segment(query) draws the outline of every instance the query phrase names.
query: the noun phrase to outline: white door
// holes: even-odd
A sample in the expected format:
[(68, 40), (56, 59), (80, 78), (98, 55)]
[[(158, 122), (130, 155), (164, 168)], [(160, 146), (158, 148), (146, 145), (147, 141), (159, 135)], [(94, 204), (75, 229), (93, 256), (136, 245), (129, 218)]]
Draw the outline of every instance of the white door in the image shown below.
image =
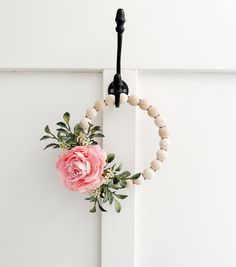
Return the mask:
[[(236, 39), (234, 33), (236, 23), (235, 12), (236, 5), (233, 0), (167, 1), (65, 1), (11, 1), (1, 0), (0, 5), (0, 126), (1, 153), (0, 158), (0, 267), (76, 267), (144, 267), (149, 266), (174, 267), (219, 267), (223, 266), (232, 267), (236, 266), (236, 217), (235, 213), (236, 199), (236, 172), (235, 168), (236, 132), (236, 71)], [(171, 134), (171, 147), (168, 161), (155, 178), (128, 192), (129, 198), (123, 202), (122, 213), (118, 215), (111, 209), (107, 214), (89, 214), (89, 204), (80, 193), (71, 193), (60, 185), (55, 168), (55, 161), (59, 153), (53, 150), (43, 151), (43, 144), (39, 141), (45, 124), (55, 125), (65, 111), (70, 111), (74, 122), (80, 119), (87, 107), (106, 95), (108, 85), (112, 78), (116, 54), (115, 11), (122, 6), (126, 12), (123, 54), (123, 76), (130, 88), (130, 92), (138, 94), (140, 98), (147, 98), (166, 115)], [(104, 127), (105, 136), (104, 147), (115, 152), (131, 169), (142, 170), (153, 158), (158, 147), (158, 136), (153, 123), (142, 111), (124, 107), (119, 110), (111, 109), (95, 121)]]

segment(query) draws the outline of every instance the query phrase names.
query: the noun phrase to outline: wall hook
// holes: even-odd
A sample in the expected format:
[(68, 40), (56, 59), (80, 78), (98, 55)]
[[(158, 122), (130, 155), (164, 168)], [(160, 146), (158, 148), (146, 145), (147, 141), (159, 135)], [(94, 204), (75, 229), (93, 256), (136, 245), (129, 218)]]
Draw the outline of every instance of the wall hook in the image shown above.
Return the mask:
[(122, 40), (122, 35), (124, 31), (125, 15), (124, 10), (122, 9), (118, 9), (117, 11), (115, 20), (117, 24), (116, 28), (117, 36), (117, 54), (116, 69), (116, 73), (114, 76), (113, 82), (109, 85), (108, 90), (108, 94), (111, 94), (115, 95), (115, 106), (119, 108), (120, 102), (120, 93), (124, 93), (128, 95), (128, 91), (129, 91), (127, 84), (122, 80), (121, 73), (121, 60)]

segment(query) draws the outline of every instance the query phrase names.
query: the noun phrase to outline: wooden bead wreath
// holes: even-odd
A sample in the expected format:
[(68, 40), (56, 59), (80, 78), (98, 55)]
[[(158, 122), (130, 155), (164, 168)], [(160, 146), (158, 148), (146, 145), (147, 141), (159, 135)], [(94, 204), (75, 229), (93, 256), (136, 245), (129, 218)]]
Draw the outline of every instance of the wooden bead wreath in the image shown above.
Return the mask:
[(52, 133), (48, 125), (43, 130), (47, 133), (39, 140), (46, 140), (50, 139), (54, 140), (43, 149), (52, 148), (63, 149), (56, 163), (61, 182), (65, 187), (72, 191), (76, 191), (89, 194), (86, 200), (90, 201), (93, 205), (89, 212), (96, 212), (97, 206), (102, 212), (106, 211), (104, 208), (105, 203), (114, 204), (116, 212), (120, 212), (121, 208), (119, 200), (125, 199), (127, 195), (117, 193), (121, 188), (130, 187), (134, 184), (138, 185), (142, 184), (145, 179), (151, 179), (154, 175), (161, 167), (163, 162), (167, 157), (167, 150), (169, 145), (168, 138), (169, 134), (166, 126), (166, 122), (164, 116), (160, 115), (157, 108), (150, 105), (148, 101), (144, 99), (140, 99), (134, 95), (128, 96), (122, 93), (120, 96), (120, 104), (128, 103), (132, 106), (139, 106), (141, 110), (147, 111), (148, 115), (154, 119), (154, 123), (160, 128), (158, 132), (161, 138), (160, 143), (160, 148), (157, 152), (156, 157), (146, 169), (141, 173), (131, 174), (128, 170), (122, 171), (122, 164), (117, 165), (113, 162), (115, 155), (111, 153), (107, 154), (96, 141), (96, 138), (103, 137), (100, 126), (96, 126), (92, 124), (92, 120), (96, 117), (97, 113), (103, 111), (108, 106), (114, 106), (115, 100), (115, 95), (108, 95), (105, 100), (98, 100), (92, 108), (87, 109), (85, 117), (80, 120), (81, 121), (72, 128), (70, 124), (70, 115), (67, 111), (63, 116), (63, 121), (57, 123), (57, 133)]
[[(150, 166), (144, 169), (141, 176), (135, 180), (127, 180), (127, 187), (130, 187), (133, 183), (139, 185), (143, 183), (145, 179), (151, 179), (154, 175), (156, 171), (160, 170), (164, 161), (167, 159), (168, 155), (167, 151), (169, 147), (169, 133), (168, 129), (166, 125), (166, 120), (164, 116), (159, 113), (158, 109), (154, 106), (150, 105), (149, 101), (145, 99), (140, 99), (135, 95), (131, 95), (129, 96), (121, 92), (120, 99), (120, 104), (128, 103), (132, 106), (139, 106), (140, 109), (147, 112), (150, 117), (154, 119), (155, 125), (159, 128), (158, 133), (161, 139), (159, 143), (160, 147), (156, 154), (156, 158), (151, 161)], [(92, 121), (96, 116), (98, 112), (103, 112), (107, 106), (114, 106), (115, 100), (115, 95), (108, 95), (104, 100), (100, 100), (96, 101), (94, 107), (88, 108), (86, 111), (86, 116), (81, 119), (80, 123), (84, 128), (88, 128), (90, 123), (92, 123)]]

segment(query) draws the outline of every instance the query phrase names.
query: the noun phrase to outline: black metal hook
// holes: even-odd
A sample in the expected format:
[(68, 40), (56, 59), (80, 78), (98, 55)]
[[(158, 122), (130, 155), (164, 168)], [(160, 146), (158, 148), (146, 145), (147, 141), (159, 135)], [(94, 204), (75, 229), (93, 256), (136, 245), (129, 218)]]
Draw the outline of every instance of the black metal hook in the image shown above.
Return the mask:
[(125, 15), (124, 10), (122, 9), (118, 9), (116, 14), (116, 18), (115, 20), (117, 24), (116, 28), (117, 36), (117, 54), (116, 69), (116, 73), (114, 77), (113, 81), (109, 86), (108, 90), (108, 94), (112, 94), (115, 95), (115, 106), (119, 108), (120, 102), (120, 93), (124, 93), (128, 95), (128, 91), (129, 91), (127, 84), (122, 80), (121, 73), (121, 60), (122, 40), (122, 35), (124, 31)]

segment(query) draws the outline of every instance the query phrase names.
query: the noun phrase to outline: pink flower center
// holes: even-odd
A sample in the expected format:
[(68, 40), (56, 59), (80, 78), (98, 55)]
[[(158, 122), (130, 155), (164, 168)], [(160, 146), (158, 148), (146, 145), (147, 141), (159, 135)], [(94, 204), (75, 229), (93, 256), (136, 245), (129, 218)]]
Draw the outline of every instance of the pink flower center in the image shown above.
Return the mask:
[(68, 172), (71, 176), (71, 182), (76, 182), (85, 177), (90, 173), (91, 169), (91, 167), (90, 163), (82, 153), (76, 152), (73, 156), (68, 159), (66, 166), (67, 173)]

